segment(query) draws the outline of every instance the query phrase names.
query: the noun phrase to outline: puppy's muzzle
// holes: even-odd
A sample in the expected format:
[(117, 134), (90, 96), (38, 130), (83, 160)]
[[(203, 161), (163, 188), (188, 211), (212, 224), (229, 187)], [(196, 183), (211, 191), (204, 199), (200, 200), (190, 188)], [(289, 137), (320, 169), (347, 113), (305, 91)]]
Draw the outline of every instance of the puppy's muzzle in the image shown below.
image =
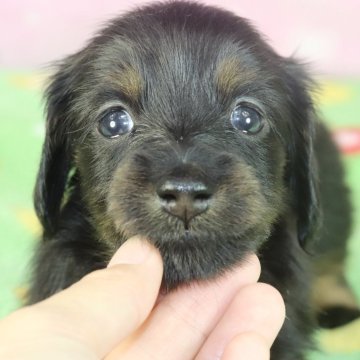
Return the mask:
[(182, 220), (187, 229), (190, 221), (195, 217), (205, 212), (210, 206), (212, 195), (211, 189), (203, 182), (184, 179), (183, 180), (175, 179), (173, 180), (167, 180), (157, 188), (157, 195), (160, 201), (162, 208), (168, 213)]

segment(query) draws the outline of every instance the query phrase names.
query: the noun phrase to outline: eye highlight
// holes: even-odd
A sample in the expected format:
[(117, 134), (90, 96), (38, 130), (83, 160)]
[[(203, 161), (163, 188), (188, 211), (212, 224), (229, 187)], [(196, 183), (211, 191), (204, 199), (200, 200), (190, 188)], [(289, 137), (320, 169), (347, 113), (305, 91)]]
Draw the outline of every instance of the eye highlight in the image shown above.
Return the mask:
[(131, 117), (125, 110), (121, 109), (116, 109), (107, 114), (99, 121), (98, 130), (104, 137), (109, 138), (116, 138), (122, 135), (129, 133), (133, 129), (134, 125), (133, 121)]
[(256, 110), (246, 105), (237, 105), (231, 114), (230, 121), (234, 128), (246, 134), (254, 135), (261, 131), (263, 127), (263, 119), (260, 113)]

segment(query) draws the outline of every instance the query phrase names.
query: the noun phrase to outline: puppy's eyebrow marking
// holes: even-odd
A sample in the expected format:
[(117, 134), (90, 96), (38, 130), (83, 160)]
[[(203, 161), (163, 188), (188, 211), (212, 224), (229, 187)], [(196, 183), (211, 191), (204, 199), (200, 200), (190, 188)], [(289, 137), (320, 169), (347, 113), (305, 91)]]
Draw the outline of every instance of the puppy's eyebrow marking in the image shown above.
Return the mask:
[(224, 95), (231, 94), (240, 86), (256, 80), (256, 72), (252, 71), (245, 67), (240, 60), (236, 57), (229, 57), (219, 62), (215, 74), (215, 83), (218, 89), (218, 91)]
[(135, 102), (139, 99), (141, 92), (143, 88), (143, 83), (144, 83), (139, 71), (129, 65), (125, 65), (119, 70), (112, 74), (110, 79), (110, 83), (118, 88), (120, 92), (124, 94), (130, 101)]

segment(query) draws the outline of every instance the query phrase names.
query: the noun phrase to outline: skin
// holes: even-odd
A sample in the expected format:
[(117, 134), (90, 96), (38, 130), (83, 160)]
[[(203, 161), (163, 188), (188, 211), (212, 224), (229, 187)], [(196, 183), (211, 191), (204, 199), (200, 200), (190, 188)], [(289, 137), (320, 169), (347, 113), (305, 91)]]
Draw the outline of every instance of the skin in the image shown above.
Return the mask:
[(285, 314), (284, 304), (279, 292), (269, 285), (257, 283), (260, 272), (260, 265), (256, 255), (251, 255), (243, 266), (212, 282), (191, 284), (168, 294), (159, 296), (163, 267), (160, 253), (145, 240), (136, 236), (125, 243), (116, 253), (106, 269), (93, 272), (69, 288), (39, 303), (14, 312), (0, 323), (0, 359), (75, 359), (80, 360), (107, 359), (145, 359), (194, 359), (199, 360), (214, 359), (233, 360), (241, 358), (262, 360), (269, 359), (270, 348), (283, 322)]

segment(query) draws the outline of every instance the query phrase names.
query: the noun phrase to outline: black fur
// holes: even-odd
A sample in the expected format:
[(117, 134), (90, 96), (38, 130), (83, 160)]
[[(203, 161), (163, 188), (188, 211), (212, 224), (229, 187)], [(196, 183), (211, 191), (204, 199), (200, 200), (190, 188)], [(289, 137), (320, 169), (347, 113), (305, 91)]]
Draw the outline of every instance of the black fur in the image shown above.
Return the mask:
[[(350, 210), (341, 172), (332, 171), (334, 167), (341, 169), (338, 153), (327, 132), (318, 121), (310, 94), (312, 83), (304, 68), (295, 61), (278, 56), (247, 21), (223, 10), (188, 2), (169, 2), (150, 5), (117, 18), (98, 34), (84, 49), (60, 63), (47, 91), (47, 133), (35, 193), (36, 210), (44, 229), (43, 241), (37, 252), (30, 302), (36, 302), (66, 287), (94, 269), (104, 267), (115, 250), (130, 236), (140, 234), (147, 236), (160, 250), (164, 259), (164, 287), (170, 290), (182, 283), (197, 279), (212, 278), (231, 268), (243, 260), (248, 252), (257, 252), (262, 264), (262, 280), (278, 288), (286, 301), (287, 320), (272, 350), (272, 359), (304, 359), (304, 353), (311, 345), (311, 334), (315, 327), (314, 312), (310, 299), (310, 290), (314, 275), (313, 264), (316, 258), (307, 254), (320, 246), (328, 251), (339, 249), (342, 254), (338, 261), (342, 262), (345, 255), (345, 240), (348, 234)], [(164, 211), (158, 200), (157, 190), (168, 179), (201, 182), (211, 193), (211, 202), (208, 210), (192, 219), (187, 226), (180, 220)], [(98, 132), (98, 122), (113, 103), (129, 112), (135, 124), (133, 131), (114, 139), (106, 139)], [(258, 134), (248, 135), (234, 129), (230, 122), (230, 115), (237, 103), (245, 100), (257, 107), (264, 119), (264, 127)], [(321, 229), (321, 218), (331, 220), (330, 209), (343, 206), (342, 221), (336, 229), (337, 236), (329, 240)], [(334, 204), (322, 209), (320, 198)]]

